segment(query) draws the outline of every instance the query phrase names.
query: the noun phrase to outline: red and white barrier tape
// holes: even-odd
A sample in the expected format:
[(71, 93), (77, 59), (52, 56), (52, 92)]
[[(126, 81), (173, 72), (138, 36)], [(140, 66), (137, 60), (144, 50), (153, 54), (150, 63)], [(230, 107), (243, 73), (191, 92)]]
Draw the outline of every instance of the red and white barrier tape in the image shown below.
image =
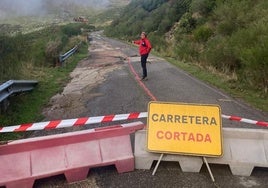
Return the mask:
[(234, 121), (244, 122), (245, 123), (257, 125), (259, 126), (268, 127), (268, 122), (260, 121), (253, 120), (249, 119), (242, 118), (237, 116), (232, 116), (222, 115), (222, 118), (228, 119)]
[(131, 113), (127, 114), (111, 115), (92, 117), (87, 117), (74, 119), (60, 120), (51, 121), (35, 123), (24, 124), (12, 126), (2, 127), (0, 127), (0, 133), (15, 132), (31, 131), (36, 130), (43, 130), (61, 128), (76, 126), (80, 126), (99, 123), (110, 122), (124, 120), (129, 120), (134, 119), (145, 118), (149, 115), (148, 114), (147, 112), (143, 112), (139, 113)]
[[(36, 130), (42, 130), (53, 129), (70, 127), (75, 126), (80, 126), (99, 123), (111, 122), (123, 120), (130, 120), (134, 119), (147, 118), (149, 113), (145, 112), (137, 113), (139, 112), (135, 113), (123, 114), (114, 115), (111, 115), (92, 117), (79, 118), (75, 119), (59, 120), (43, 122), (35, 123), (23, 124), (14, 126), (0, 127), (0, 133), (15, 132), (31, 131)], [(268, 127), (268, 122), (251, 120), (252, 119), (247, 119), (235, 116), (220, 115), (222, 116), (222, 118), (228, 119), (234, 121), (244, 122), (245, 123), (252, 124), (265, 127)]]

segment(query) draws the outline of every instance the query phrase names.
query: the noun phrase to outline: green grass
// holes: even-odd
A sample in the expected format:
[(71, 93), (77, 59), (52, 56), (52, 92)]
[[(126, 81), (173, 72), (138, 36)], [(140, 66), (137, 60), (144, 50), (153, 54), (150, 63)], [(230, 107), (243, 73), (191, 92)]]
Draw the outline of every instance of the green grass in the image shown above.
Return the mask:
[(166, 58), (169, 62), (185, 71), (189, 73), (195, 77), (206, 82), (207, 83), (216, 87), (224, 91), (232, 96), (232, 97), (237, 98), (258, 109), (265, 112), (268, 112), (268, 101), (267, 97), (263, 96), (260, 91), (258, 91), (251, 89), (244, 85), (240, 83), (239, 83), (233, 79), (228, 78), (226, 75), (220, 74), (218, 72), (214, 71), (209, 71), (201, 66), (197, 66), (196, 64), (190, 63), (186, 63), (176, 60), (172, 58)]
[[(61, 91), (64, 86), (68, 83), (69, 79), (69, 75), (71, 71), (75, 68), (78, 62), (88, 56), (88, 45), (85, 43), (83, 43), (80, 48), (78, 53), (75, 54), (68, 59), (62, 67), (55, 67), (57, 68), (47, 67), (35, 68), (35, 71), (39, 74), (36, 74), (36, 79), (39, 82), (36, 88), (30, 92), (24, 93), (20, 95), (16, 96), (10, 98), (10, 105), (7, 112), (4, 114), (0, 114), (0, 126), (19, 125), (25, 123), (30, 123), (42, 121), (44, 118), (42, 115), (42, 110), (49, 101), (52, 96)], [(25, 136), (25, 133), (0, 133), (0, 141), (12, 140), (22, 138)]]

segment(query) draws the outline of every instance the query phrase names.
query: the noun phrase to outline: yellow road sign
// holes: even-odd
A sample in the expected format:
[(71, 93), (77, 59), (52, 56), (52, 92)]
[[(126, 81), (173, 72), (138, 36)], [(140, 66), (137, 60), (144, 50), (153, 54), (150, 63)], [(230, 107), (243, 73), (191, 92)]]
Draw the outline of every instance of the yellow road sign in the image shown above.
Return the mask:
[(148, 106), (148, 120), (147, 143), (148, 150), (153, 152), (172, 153), (178, 153), (190, 155), (211, 156), (222, 156), (222, 134), (221, 111), (219, 106), (217, 105), (188, 104), (182, 103), (154, 102), (150, 102)]

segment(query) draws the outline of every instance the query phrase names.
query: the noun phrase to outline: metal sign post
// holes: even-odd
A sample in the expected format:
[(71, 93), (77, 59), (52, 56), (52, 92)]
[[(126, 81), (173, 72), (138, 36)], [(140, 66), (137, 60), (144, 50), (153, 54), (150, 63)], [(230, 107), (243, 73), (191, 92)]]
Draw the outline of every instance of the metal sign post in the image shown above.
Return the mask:
[[(211, 178), (212, 182), (215, 182), (215, 180), (212, 172), (208, 163), (205, 156), (204, 158), (203, 156), (203, 160), (206, 165), (207, 168)], [(154, 176), (157, 170), (162, 159), (164, 155), (163, 153), (162, 153), (159, 158), (157, 163), (153, 171), (152, 175)]]
[(157, 163), (152, 174), (153, 176), (156, 172), (156, 170), (157, 170), (160, 163), (164, 155), (163, 153), (162, 153), (159, 158)]
[(207, 168), (209, 172), (210, 176), (212, 180), (212, 182), (215, 182), (215, 180), (211, 170), (208, 163), (205, 156), (204, 158), (203, 156), (203, 160), (206, 165)]

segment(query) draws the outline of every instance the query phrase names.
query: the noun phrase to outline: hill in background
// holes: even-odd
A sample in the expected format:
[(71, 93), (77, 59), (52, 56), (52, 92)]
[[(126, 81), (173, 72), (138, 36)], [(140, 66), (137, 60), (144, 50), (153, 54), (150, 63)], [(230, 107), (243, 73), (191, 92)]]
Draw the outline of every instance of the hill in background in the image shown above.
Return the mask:
[[(155, 50), (166, 56), (185, 62), (197, 65), (211, 72), (218, 72), (218, 74), (224, 75), (225, 84), (234, 89), (243, 91), (249, 89), (254, 93), (258, 93), (257, 98), (268, 99), (268, 0), (262, 0), (257, 1), (251, 0), (237, 0), (239, 1), (228, 0), (222, 1), (214, 0), (132, 0), (104, 32), (109, 36), (115, 37), (130, 41), (138, 37), (141, 31), (147, 32)], [(248, 96), (248, 91), (243, 94)]]
[(116, 9), (123, 6), (127, 5), (129, 2), (129, 0), (56, 0), (58, 1), (50, 0), (17, 0), (19, 1), (11, 0), (0, 0), (0, 34), (7, 34), (19, 32), (29, 32), (41, 29), (50, 25), (61, 24), (72, 22), (74, 18), (80, 17), (84, 17), (88, 20), (90, 24), (96, 23), (96, 16), (107, 10)]
[(104, 9), (109, 7), (115, 4), (116, 3), (120, 3), (123, 1), (115, 0), (56, 0), (58, 1), (50, 0), (1, 0), (0, 3), (0, 18), (1, 20), (6, 19), (11, 17), (26, 16), (45, 16), (49, 14), (54, 14), (58, 12), (65, 11), (74, 14), (78, 13), (80, 11), (85, 11), (85, 13), (87, 9)]

